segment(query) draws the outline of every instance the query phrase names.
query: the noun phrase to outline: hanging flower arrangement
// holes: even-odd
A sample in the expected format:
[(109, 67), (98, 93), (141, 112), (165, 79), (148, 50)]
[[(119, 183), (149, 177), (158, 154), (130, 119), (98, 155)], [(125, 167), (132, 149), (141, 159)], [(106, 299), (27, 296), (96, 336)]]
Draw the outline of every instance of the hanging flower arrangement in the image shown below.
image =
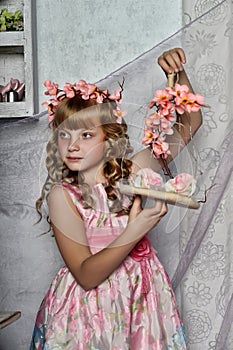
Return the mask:
[(187, 85), (173, 84), (174, 75), (170, 75), (168, 79), (169, 86), (162, 90), (157, 90), (148, 108), (151, 112), (145, 119), (145, 124), (144, 135), (142, 143), (146, 147), (150, 146), (155, 158), (162, 160), (165, 172), (170, 178), (168, 181), (164, 182), (160, 174), (155, 173), (150, 169), (143, 169), (138, 172), (134, 184), (129, 184), (119, 183), (119, 187), (122, 193), (134, 195), (136, 194), (165, 201), (171, 204), (179, 205), (195, 209), (199, 208), (200, 203), (196, 201), (191, 197), (194, 193), (196, 188), (196, 180), (192, 175), (185, 173), (178, 174), (176, 177), (173, 177), (168, 166), (167, 158), (171, 155), (169, 144), (166, 140), (167, 135), (172, 135), (174, 132), (174, 126), (177, 121), (177, 115), (181, 115), (185, 113), (198, 112), (204, 104), (204, 96), (190, 92)]
[(142, 141), (143, 145), (147, 146), (150, 145), (152, 149), (153, 153), (156, 158), (166, 159), (171, 153), (169, 149), (169, 145), (166, 141), (166, 136), (174, 133), (173, 127), (177, 120), (177, 113), (181, 115), (185, 112), (191, 113), (192, 112), (197, 112), (204, 104), (204, 97), (199, 94), (194, 94), (190, 92), (188, 86), (176, 83), (174, 88), (168, 87), (163, 90), (157, 90), (154, 97), (149, 106), (149, 110), (154, 110), (145, 120), (145, 124), (144, 137)]

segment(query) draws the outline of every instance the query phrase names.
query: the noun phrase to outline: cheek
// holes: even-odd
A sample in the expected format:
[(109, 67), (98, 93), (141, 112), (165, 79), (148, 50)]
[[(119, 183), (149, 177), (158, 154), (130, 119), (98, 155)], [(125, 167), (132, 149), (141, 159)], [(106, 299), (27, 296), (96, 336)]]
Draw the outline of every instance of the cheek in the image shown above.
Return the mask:
[(102, 156), (103, 157), (105, 153), (105, 144), (106, 143), (102, 142), (99, 144), (98, 145), (96, 149), (97, 154), (98, 152), (99, 157)]
[(68, 148), (68, 144), (67, 142), (63, 140), (59, 140), (58, 143), (58, 150), (61, 157), (62, 159), (65, 156)]
[(105, 153), (105, 149), (104, 142), (100, 142), (102, 143), (96, 144), (98, 145), (94, 144), (91, 146), (89, 146), (87, 154), (88, 153), (91, 156), (89, 157), (96, 158), (94, 159), (98, 160), (103, 158)]

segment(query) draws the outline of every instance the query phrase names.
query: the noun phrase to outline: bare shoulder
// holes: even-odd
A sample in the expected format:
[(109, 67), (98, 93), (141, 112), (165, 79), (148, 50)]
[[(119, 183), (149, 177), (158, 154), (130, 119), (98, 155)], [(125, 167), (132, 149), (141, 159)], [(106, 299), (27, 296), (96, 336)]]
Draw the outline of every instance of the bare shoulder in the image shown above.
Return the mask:
[(70, 195), (69, 194), (67, 189), (61, 184), (56, 184), (51, 190), (48, 197), (48, 201), (49, 209), (55, 208), (59, 208), (61, 206), (63, 207), (69, 205), (67, 206), (71, 209), (74, 209), (75, 207)]
[(71, 239), (76, 241), (78, 236), (80, 240), (80, 234), (83, 230), (84, 224), (83, 220), (78, 210), (70, 196), (66, 188), (61, 185), (56, 185), (51, 191), (48, 199), (49, 215), (53, 228), (56, 237), (56, 232), (63, 232), (63, 234)]

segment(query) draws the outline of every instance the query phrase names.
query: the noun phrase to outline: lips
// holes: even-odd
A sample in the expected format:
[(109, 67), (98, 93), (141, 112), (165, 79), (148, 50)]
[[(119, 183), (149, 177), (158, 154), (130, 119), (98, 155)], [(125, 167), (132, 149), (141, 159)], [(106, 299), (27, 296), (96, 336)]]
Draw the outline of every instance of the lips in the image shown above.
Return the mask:
[(69, 156), (65, 158), (68, 158), (66, 159), (72, 162), (75, 162), (80, 161), (84, 158), (80, 157), (73, 157)]

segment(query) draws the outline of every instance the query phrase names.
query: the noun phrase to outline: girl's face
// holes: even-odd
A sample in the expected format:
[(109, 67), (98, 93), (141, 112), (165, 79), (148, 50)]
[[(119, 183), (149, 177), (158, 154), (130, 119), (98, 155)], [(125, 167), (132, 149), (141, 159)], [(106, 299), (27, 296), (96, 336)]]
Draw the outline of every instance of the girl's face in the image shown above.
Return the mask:
[(104, 152), (104, 145), (105, 135), (101, 126), (95, 126), (88, 129), (82, 128), (84, 129), (71, 130), (65, 127), (58, 130), (58, 149), (61, 157), (66, 166), (72, 171), (80, 171), (84, 174), (91, 176), (96, 177), (98, 171), (103, 164)]

